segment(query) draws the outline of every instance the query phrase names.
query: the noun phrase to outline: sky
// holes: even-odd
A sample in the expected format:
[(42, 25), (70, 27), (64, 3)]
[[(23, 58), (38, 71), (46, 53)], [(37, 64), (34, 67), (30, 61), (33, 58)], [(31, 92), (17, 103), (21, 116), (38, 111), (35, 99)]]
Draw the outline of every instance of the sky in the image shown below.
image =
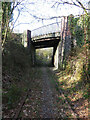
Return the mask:
[[(44, 20), (38, 19), (35, 17), (42, 18), (48, 18), (56, 16), (67, 16), (71, 14), (75, 15), (82, 14), (83, 14), (83, 10), (82, 9), (75, 6), (68, 5), (64, 4), (65, 5), (61, 4), (59, 5), (55, 2), (59, 2), (61, 0), (23, 0), (23, 1), (20, 6), (17, 7), (17, 9), (15, 9), (14, 14), (14, 21), (13, 21), (14, 23), (17, 17), (19, 12), (17, 11), (20, 10), (20, 14), (19, 17), (14, 26), (14, 32), (21, 32), (19, 33), (23, 32), (28, 29), (28, 30), (32, 30), (42, 26), (50, 24), (55, 22), (59, 22), (60, 20), (60, 18), (56, 19), (57, 18), (50, 20)], [(82, 3), (86, 6), (89, 1), (90, 0), (81, 0)], [(72, 0), (71, 0), (67, 0), (67, 1), (72, 2)], [(73, 0), (74, 1), (75, 1), (77, 0)]]

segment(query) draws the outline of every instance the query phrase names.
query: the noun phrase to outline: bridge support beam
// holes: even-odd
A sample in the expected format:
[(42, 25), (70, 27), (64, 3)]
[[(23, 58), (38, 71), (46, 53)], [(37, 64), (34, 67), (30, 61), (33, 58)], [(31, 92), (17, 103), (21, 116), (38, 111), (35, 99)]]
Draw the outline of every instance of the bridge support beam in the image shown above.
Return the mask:
[(58, 47), (59, 47), (59, 62), (58, 60), (59, 68), (60, 66), (62, 70), (63, 69), (66, 67), (66, 59), (67, 59), (69, 54), (71, 50), (71, 35), (68, 23), (68, 17), (64, 17), (62, 20), (61, 25), (61, 40)]
[(35, 48), (32, 41), (31, 40), (31, 31), (29, 30), (27, 30), (27, 47), (28, 47), (31, 59), (31, 61), (30, 61), (33, 66), (35, 65)]

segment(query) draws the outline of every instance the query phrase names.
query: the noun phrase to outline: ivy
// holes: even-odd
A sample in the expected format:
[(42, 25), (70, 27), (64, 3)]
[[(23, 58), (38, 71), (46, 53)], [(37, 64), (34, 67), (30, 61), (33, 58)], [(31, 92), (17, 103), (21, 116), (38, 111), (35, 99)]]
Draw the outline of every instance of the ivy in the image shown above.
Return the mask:
[[(71, 14), (69, 17), (68, 21), (71, 33), (72, 39), (73, 39), (72, 42), (75, 38), (76, 40), (77, 46), (81, 47), (81, 46), (85, 44), (85, 40), (84, 41), (85, 37), (84, 39), (85, 36), (85, 33), (83, 32), (86, 32), (86, 40), (87, 42), (86, 43), (88, 43), (88, 36), (89, 32), (87, 28), (89, 27), (89, 16), (87, 15), (83, 15), (79, 17), (75, 18), (74, 15)], [(85, 29), (86, 27), (86, 31)]]

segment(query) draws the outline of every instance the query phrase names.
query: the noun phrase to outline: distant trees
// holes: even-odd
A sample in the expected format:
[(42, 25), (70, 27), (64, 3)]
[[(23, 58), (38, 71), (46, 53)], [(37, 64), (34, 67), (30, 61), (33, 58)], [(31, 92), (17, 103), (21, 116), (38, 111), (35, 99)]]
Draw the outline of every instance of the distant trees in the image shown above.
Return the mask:
[(39, 65), (51, 65), (52, 59), (53, 54), (52, 53), (53, 49), (51, 48), (47, 49), (37, 49), (36, 52), (36, 61), (38, 62), (35, 62)]

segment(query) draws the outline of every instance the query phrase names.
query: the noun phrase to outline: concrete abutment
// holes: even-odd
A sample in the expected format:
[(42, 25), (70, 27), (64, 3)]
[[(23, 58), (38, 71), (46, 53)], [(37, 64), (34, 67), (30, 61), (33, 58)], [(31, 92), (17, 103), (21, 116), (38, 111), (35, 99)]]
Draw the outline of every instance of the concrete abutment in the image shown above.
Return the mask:
[(31, 59), (31, 63), (34, 67), (36, 59), (34, 58), (36, 58), (35, 55), (36, 49), (35, 51), (35, 46), (34, 46), (32, 41), (31, 38), (31, 31), (29, 30), (27, 30), (27, 46), (29, 50)]

